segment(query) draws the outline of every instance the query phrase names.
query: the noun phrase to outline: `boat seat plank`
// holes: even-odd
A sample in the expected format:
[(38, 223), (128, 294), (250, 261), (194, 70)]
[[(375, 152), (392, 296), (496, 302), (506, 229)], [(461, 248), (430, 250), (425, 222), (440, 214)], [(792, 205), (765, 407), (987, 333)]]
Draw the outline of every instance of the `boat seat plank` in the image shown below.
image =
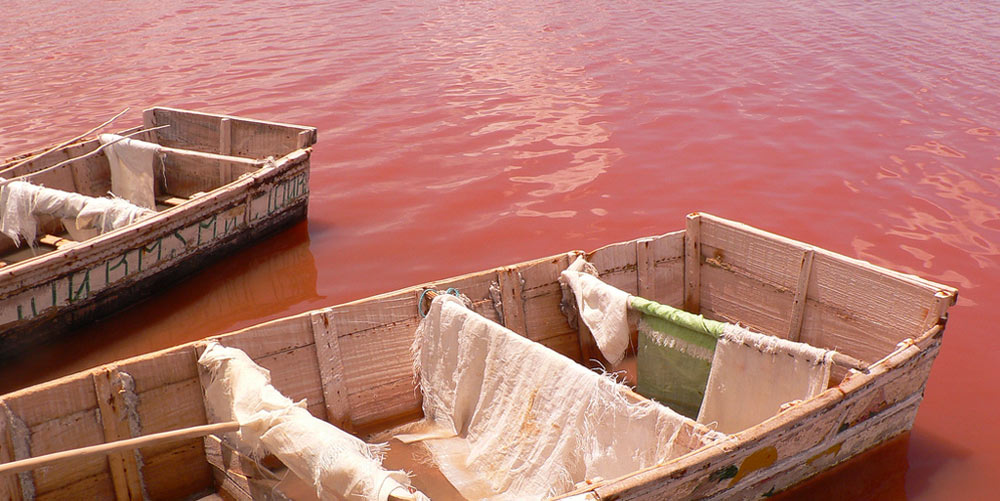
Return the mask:
[(176, 207), (191, 199), (188, 198), (171, 195), (164, 194), (156, 197), (155, 199), (157, 203), (170, 207)]
[(46, 234), (39, 238), (39, 243), (48, 246), (58, 249), (63, 247), (77, 244), (79, 242), (66, 238), (51, 234)]

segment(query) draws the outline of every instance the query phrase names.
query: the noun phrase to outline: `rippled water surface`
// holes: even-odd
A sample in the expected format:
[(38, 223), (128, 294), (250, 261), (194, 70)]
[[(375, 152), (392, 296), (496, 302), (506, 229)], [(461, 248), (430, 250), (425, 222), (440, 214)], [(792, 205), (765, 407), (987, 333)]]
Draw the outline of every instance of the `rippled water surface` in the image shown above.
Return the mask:
[(836, 251), (956, 286), (962, 291), (912, 433), (789, 496), (804, 499), (977, 499), (995, 495), (994, 476), (1000, 466), (997, 391), (1000, 224), (1000, 27), (1000, 4), (993, 2), (744, 1), (484, 1), (346, 2), (340, 1), (124, 2), (13, 0), (0, 24), (0, 155), (13, 155), (75, 136), (130, 105), (130, 126), (146, 106), (169, 105), (312, 125), (321, 129), (313, 160), (309, 221), (198, 274), (157, 298), (87, 330), (84, 339), (58, 344), (2, 371), (4, 391), (109, 361), (281, 316), (422, 282), (569, 250), (681, 229), (684, 213), (701, 210), (732, 218)]

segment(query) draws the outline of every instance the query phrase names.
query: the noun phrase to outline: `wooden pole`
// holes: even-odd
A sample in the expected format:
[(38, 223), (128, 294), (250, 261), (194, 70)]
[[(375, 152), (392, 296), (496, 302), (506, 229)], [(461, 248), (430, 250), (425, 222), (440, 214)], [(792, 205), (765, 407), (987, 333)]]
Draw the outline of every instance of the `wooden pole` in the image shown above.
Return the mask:
[(75, 161), (95, 155), (107, 147), (135, 135), (142, 133), (169, 127), (168, 125), (161, 126), (140, 130), (118, 138), (111, 142), (101, 145), (96, 149), (88, 153), (63, 161), (51, 166), (5, 180), (0, 181), (0, 187), (15, 181), (45, 172), (53, 170)]
[(52, 147), (36, 155), (24, 159), (10, 166), (5, 168), (5, 170), (16, 168), (28, 162), (38, 159), (51, 152), (84, 138), (97, 131), (109, 125), (118, 118), (128, 112), (130, 108), (126, 107), (125, 109), (110, 119), (88, 131), (76, 137)]
[(0, 464), (0, 475), (8, 475), (28, 471), (52, 464), (63, 460), (80, 458), (95, 455), (102, 455), (169, 442), (195, 438), (211, 434), (239, 431), (239, 423), (234, 421), (204, 425), (158, 433), (86, 447), (53, 453), (11, 462)]

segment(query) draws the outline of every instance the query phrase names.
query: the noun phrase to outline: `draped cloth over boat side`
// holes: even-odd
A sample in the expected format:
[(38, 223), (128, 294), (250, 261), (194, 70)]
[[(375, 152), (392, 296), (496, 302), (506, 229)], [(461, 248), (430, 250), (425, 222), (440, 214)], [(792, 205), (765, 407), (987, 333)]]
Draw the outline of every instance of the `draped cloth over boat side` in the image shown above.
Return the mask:
[(630, 340), (629, 326), (627, 320), (628, 294), (603, 282), (595, 275), (596, 271), (581, 255), (560, 276), (559, 280), (570, 287), (574, 293), (579, 314), (593, 336), (599, 349), (606, 359), (613, 365), (618, 363), (623, 359)]
[(37, 232), (38, 217), (45, 216), (61, 218), (74, 239), (82, 241), (81, 232), (92, 230), (102, 233), (128, 225), (142, 218), (155, 214), (155, 212), (135, 205), (126, 200), (118, 198), (97, 198), (36, 185), (23, 181), (12, 181), (0, 186), (0, 207), (4, 211), (0, 220), (0, 231), (18, 243), (22, 237), (33, 246)]
[(735, 433), (760, 423), (778, 413), (782, 404), (796, 400), (803, 400), (817, 395), (827, 388), (834, 352), (771, 336), (755, 333), (736, 325), (727, 324), (718, 340), (702, 406), (698, 418), (699, 423), (717, 423), (717, 429), (726, 433)]
[(111, 173), (111, 191), (117, 196), (128, 200), (136, 205), (150, 209), (155, 209), (153, 162), (159, 150), (159, 144), (128, 138), (114, 134), (102, 134), (98, 137), (102, 145), (107, 145), (104, 150), (109, 162)]
[(471, 311), (455, 298), (443, 295), (434, 298), (428, 314), (418, 326), (414, 342), (415, 366), (422, 394), (426, 428), (421, 434), (397, 435), (404, 442), (423, 441), (442, 472), (463, 496), (472, 499), (535, 499), (568, 492), (579, 482), (600, 477), (610, 479), (666, 461), (724, 437), (651, 401), (629, 401), (624, 386)]
[(236, 441), (244, 451), (253, 455), (273, 454), (301, 479), (313, 485), (319, 499), (357, 499), (385, 501), (393, 490), (402, 489), (408, 493), (409, 480), (405, 472), (384, 470), (381, 466), (382, 446), (370, 445), (330, 424), (314, 417), (304, 407), (304, 402), (294, 403), (271, 385), (269, 372), (255, 363), (241, 350), (224, 347), (212, 341), (198, 361), (211, 373), (211, 382), (206, 388), (206, 400), (210, 415), (219, 420), (235, 420), (241, 424)]

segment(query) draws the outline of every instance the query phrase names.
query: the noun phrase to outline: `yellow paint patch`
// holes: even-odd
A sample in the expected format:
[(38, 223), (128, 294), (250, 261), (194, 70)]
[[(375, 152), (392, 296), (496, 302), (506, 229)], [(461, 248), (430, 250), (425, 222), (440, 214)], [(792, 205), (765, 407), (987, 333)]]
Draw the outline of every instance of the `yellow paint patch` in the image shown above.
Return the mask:
[(756, 451), (744, 459), (735, 475), (729, 484), (730, 487), (734, 485), (740, 480), (752, 472), (772, 465), (776, 462), (778, 455), (774, 446), (767, 446)]
[(824, 456), (831, 454), (835, 456), (840, 450), (842, 446), (843, 442), (838, 442), (838, 443), (819, 453), (807, 460), (807, 464), (811, 465), (814, 462)]

